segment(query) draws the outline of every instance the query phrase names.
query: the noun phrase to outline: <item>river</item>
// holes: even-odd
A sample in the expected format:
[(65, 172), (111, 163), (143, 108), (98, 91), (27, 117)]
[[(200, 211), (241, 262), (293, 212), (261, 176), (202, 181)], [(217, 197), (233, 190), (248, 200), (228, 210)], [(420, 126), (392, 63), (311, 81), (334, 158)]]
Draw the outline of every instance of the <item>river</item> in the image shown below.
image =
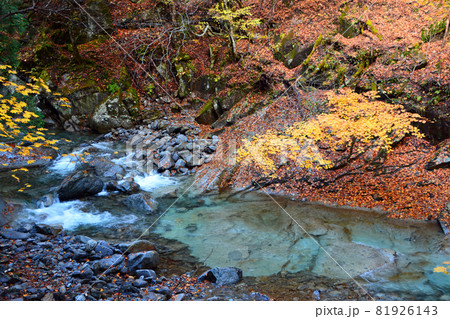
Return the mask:
[(358, 289), (370, 291), (372, 298), (386, 300), (450, 300), (450, 276), (432, 271), (450, 258), (450, 245), (435, 221), (411, 221), (388, 219), (384, 213), (372, 210), (332, 207), (311, 203), (303, 203), (284, 197), (255, 193), (230, 197), (226, 194), (199, 194), (190, 176), (167, 177), (156, 174), (142, 174), (136, 170), (125, 150), (125, 146), (106, 142), (92, 143), (93, 136), (58, 133), (57, 138), (68, 137), (72, 142), (60, 142), (61, 152), (84, 153), (87, 160), (92, 157), (107, 157), (116, 163), (127, 167), (127, 176), (133, 176), (143, 191), (151, 194), (159, 203), (158, 214), (149, 215), (126, 208), (120, 201), (122, 195), (104, 191), (94, 197), (65, 202), (55, 201), (50, 207), (36, 207), (37, 199), (48, 193), (81, 164), (72, 157), (59, 157), (48, 167), (34, 169), (18, 175), (23, 183), (29, 183), (33, 186), (21, 194), (17, 192), (17, 183), (6, 173), (0, 174), (2, 181), (0, 196), (16, 203), (20, 208), (15, 219), (19, 223), (30, 221), (54, 225), (62, 225), (67, 232), (115, 242), (132, 241), (139, 238), (155, 242), (165, 262), (160, 268), (168, 274), (220, 266), (236, 266), (243, 270), (245, 285), (277, 299), (294, 300), (304, 298), (303, 291), (314, 292), (319, 299), (321, 294), (336, 294), (337, 299), (345, 297), (345, 291), (332, 291), (343, 289), (342, 283), (350, 283)]

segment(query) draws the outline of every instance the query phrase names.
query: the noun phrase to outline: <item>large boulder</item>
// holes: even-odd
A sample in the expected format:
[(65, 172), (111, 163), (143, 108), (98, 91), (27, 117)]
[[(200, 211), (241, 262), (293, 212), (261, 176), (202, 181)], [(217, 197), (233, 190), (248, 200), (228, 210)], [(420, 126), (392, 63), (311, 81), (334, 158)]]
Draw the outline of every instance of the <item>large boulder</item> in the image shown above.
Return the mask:
[(130, 114), (125, 105), (121, 99), (119, 94), (113, 94), (105, 99), (100, 105), (98, 105), (91, 119), (91, 127), (95, 130), (100, 133), (107, 133), (112, 129), (121, 127), (127, 129), (132, 127), (133, 123), (133, 119)]
[(136, 194), (130, 195), (125, 199), (121, 202), (125, 205), (131, 209), (137, 211), (145, 212), (150, 214), (156, 212), (157, 208), (158, 208), (158, 204), (151, 196), (147, 194), (139, 193), (140, 194)]
[(220, 99), (216, 98), (212, 98), (204, 104), (204, 105), (199, 111), (195, 120), (197, 123), (206, 125), (210, 125), (212, 124), (219, 119), (219, 118), (223, 113), (223, 111), (221, 107)]
[(197, 277), (199, 282), (207, 280), (220, 286), (234, 284), (238, 283), (242, 278), (242, 270), (238, 268), (234, 267), (216, 267), (204, 272), (201, 276)]
[(76, 172), (70, 175), (64, 180), (60, 186), (57, 191), (58, 196), (61, 201), (66, 201), (85, 197), (94, 195), (102, 191), (104, 184), (102, 180), (97, 177), (91, 175), (85, 171), (80, 172)]

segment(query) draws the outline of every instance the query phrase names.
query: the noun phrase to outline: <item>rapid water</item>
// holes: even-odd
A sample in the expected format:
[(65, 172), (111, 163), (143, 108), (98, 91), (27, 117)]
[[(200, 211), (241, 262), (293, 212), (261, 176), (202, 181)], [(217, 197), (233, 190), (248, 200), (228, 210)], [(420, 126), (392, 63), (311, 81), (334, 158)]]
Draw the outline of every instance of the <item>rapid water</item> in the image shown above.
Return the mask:
[[(331, 283), (356, 281), (381, 299), (450, 300), (450, 276), (433, 272), (433, 268), (450, 259), (450, 245), (435, 222), (392, 220), (379, 212), (346, 208), (335, 208), (318, 205), (301, 203), (281, 197), (272, 198), (263, 194), (250, 194), (228, 198), (228, 195), (199, 196), (187, 189), (192, 182), (191, 178), (184, 177), (170, 178), (155, 174), (144, 174), (136, 170), (124, 147), (105, 142), (82, 144), (90, 139), (89, 135), (70, 145), (61, 145), (64, 152), (82, 154), (88, 159), (92, 157), (111, 157), (114, 162), (127, 168), (127, 176), (133, 176), (143, 191), (151, 194), (159, 203), (158, 214), (150, 215), (128, 209), (121, 202), (125, 195), (103, 191), (98, 195), (81, 200), (57, 202), (48, 207), (36, 207), (36, 200), (58, 185), (62, 179), (81, 165), (76, 157), (59, 157), (50, 167), (34, 170), (22, 176), (24, 182), (28, 182), (34, 186), (23, 194), (12, 191), (17, 185), (5, 182), (0, 190), (0, 196), (21, 204), (23, 208), (17, 217), (18, 221), (33, 221), (53, 225), (61, 225), (68, 231), (111, 241), (131, 241), (139, 237), (153, 241), (160, 247), (164, 260), (169, 260), (173, 270), (186, 271), (192, 270), (195, 265), (210, 267), (221, 266), (235, 266), (241, 268), (248, 282), (270, 282), (271, 288), (279, 298), (295, 295), (291, 286), (300, 286), (297, 282), (308, 282), (314, 286), (318, 279)], [(2, 173), (2, 180), (8, 180), (6, 173)]]

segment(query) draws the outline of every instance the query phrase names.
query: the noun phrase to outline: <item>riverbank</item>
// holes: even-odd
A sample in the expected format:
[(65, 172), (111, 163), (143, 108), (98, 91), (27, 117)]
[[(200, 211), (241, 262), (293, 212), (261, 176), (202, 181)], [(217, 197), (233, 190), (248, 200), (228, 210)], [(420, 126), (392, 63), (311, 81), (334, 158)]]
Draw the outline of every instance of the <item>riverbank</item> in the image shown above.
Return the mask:
[[(33, 300), (52, 301), (73, 300), (77, 301), (112, 300), (172, 301), (191, 300), (270, 300), (270, 298), (259, 293), (220, 286), (193, 275), (194, 271), (177, 276), (173, 275), (168, 278), (158, 274), (159, 256), (150, 242), (142, 240), (132, 243), (110, 244), (105, 241), (97, 241), (81, 235), (73, 236), (67, 235), (61, 228), (45, 225), (25, 224), (15, 229), (4, 229), (0, 231), (0, 300)], [(222, 284), (238, 283), (231, 280), (231, 275), (227, 274), (222, 279)]]

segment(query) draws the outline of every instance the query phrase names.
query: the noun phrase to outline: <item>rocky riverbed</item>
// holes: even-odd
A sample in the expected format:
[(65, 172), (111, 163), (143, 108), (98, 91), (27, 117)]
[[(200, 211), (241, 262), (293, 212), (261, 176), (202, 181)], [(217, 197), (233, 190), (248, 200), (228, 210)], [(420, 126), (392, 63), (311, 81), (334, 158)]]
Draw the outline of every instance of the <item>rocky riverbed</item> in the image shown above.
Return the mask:
[(102, 136), (97, 140), (102, 141), (118, 141), (127, 144), (127, 150), (133, 153), (133, 157), (129, 159), (133, 161), (143, 170), (150, 172), (154, 170), (165, 176), (194, 173), (198, 167), (210, 162), (212, 157), (216, 150), (219, 139), (216, 135), (206, 138), (199, 138), (200, 130), (197, 126), (190, 124), (174, 124), (166, 120), (155, 120), (149, 125), (127, 130), (123, 129), (118, 129)]
[(105, 241), (97, 241), (82, 235), (72, 236), (67, 234), (60, 228), (34, 224), (25, 224), (15, 229), (4, 229), (0, 231), (0, 300), (73, 300), (77, 301), (94, 300), (142, 300), (146, 301), (185, 300), (270, 300), (270, 298), (262, 294), (232, 287), (242, 279), (242, 272), (236, 268), (213, 268), (197, 278), (190, 273), (167, 278), (158, 274), (159, 270), (160, 257), (153, 244), (145, 240), (129, 243), (111, 244)]

